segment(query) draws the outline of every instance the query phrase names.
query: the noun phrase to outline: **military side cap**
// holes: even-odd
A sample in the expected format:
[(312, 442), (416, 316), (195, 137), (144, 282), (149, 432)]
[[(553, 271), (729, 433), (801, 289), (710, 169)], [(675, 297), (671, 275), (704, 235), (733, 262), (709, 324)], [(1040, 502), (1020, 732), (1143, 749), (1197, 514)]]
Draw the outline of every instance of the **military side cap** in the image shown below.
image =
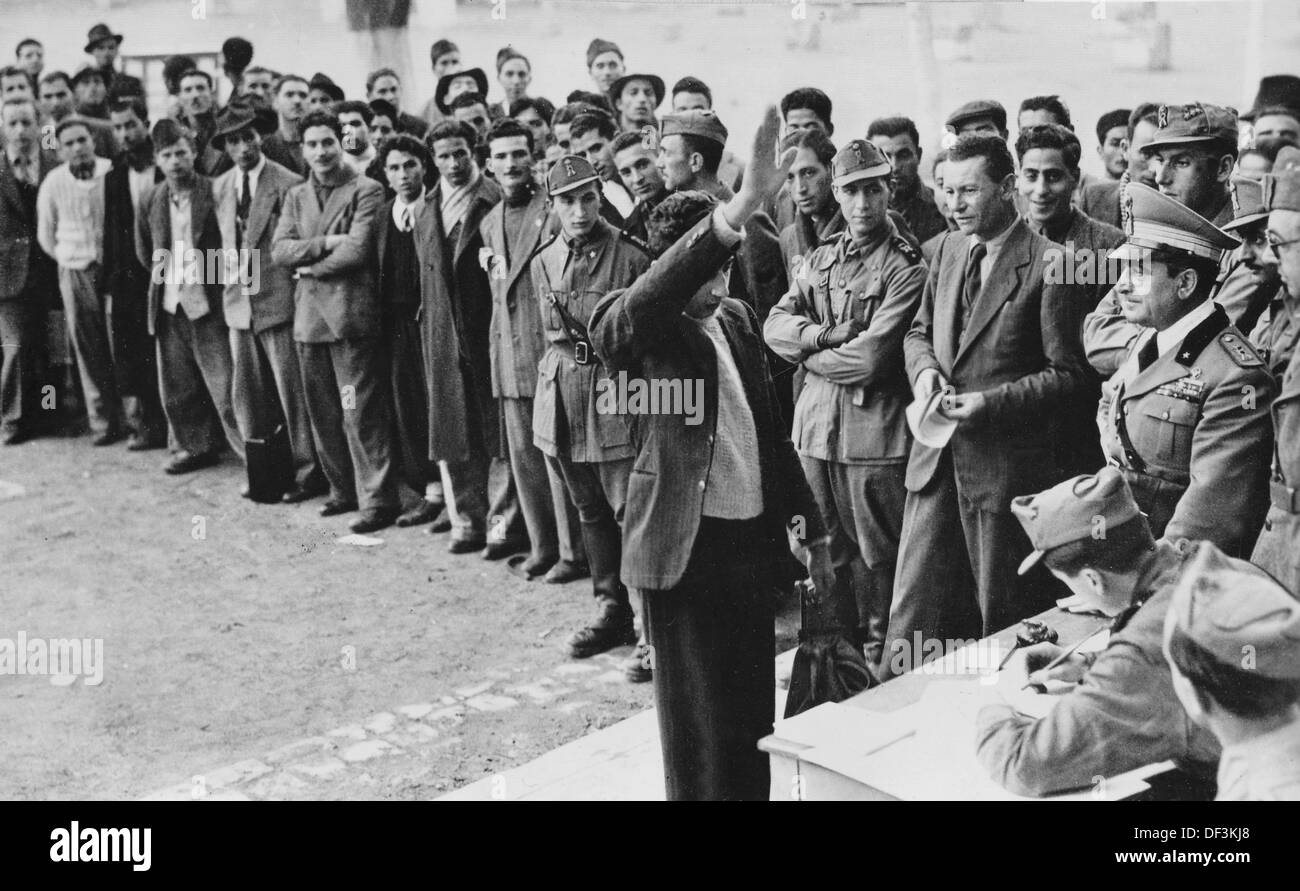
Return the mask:
[(1140, 149), (1145, 156), (1165, 146), (1198, 143), (1218, 140), (1237, 146), (1239, 132), (1235, 110), (1212, 104), (1196, 102), (1183, 105), (1160, 105), (1157, 114), (1157, 130), (1152, 141)]
[(1267, 210), (1288, 210), (1300, 212), (1300, 149), (1290, 146), (1282, 146), (1277, 155), (1271, 173), (1265, 176), (1263, 187), (1263, 200)]
[(836, 153), (832, 162), (832, 181), (834, 185), (841, 186), (864, 179), (889, 175), (892, 171), (892, 166), (877, 146), (862, 139), (854, 139)]
[(1113, 259), (1140, 259), (1145, 251), (1164, 249), (1181, 251), (1220, 262), (1225, 252), (1239, 246), (1240, 242), (1176, 200), (1144, 185), (1130, 182), (1123, 187), (1120, 199), (1121, 214), (1126, 241), (1107, 255)]
[(563, 156), (555, 162), (547, 176), (548, 195), (553, 196), (574, 190), (599, 180), (599, 176), (591, 163), (583, 157), (571, 154)]
[(975, 100), (964, 104), (951, 113), (946, 120), (946, 126), (955, 132), (959, 130), (962, 123), (969, 120), (982, 117), (991, 117), (999, 130), (1006, 130), (1007, 124), (1007, 113), (1005, 107), (995, 100)]
[(1234, 174), (1231, 179), (1231, 194), (1234, 219), (1221, 227), (1223, 231), (1235, 230), (1267, 218), (1268, 210), (1264, 204), (1264, 182)]
[(1072, 542), (1104, 538), (1107, 529), (1112, 529), (1139, 516), (1140, 510), (1122, 473), (1117, 468), (1106, 466), (1095, 474), (1078, 476), (1037, 494), (1017, 497), (1012, 501), (1011, 508), (1027, 534), (1034, 549), (1019, 566), (1019, 573), (1023, 575), (1039, 562), (1047, 552)]
[(1300, 680), (1300, 602), (1270, 575), (1242, 560), (1230, 558), (1210, 542), (1202, 542), (1184, 565), (1174, 585), (1168, 621), (1225, 665), (1251, 670), (1262, 677), (1281, 680)]
[(728, 131), (712, 110), (693, 110), (666, 114), (662, 117), (661, 132), (662, 137), (674, 135), (691, 135), (708, 139), (725, 147)]
[(616, 43), (599, 38), (594, 38), (589, 44), (586, 55), (587, 65), (589, 70), (597, 57), (607, 52), (614, 52), (623, 60), (623, 53)]

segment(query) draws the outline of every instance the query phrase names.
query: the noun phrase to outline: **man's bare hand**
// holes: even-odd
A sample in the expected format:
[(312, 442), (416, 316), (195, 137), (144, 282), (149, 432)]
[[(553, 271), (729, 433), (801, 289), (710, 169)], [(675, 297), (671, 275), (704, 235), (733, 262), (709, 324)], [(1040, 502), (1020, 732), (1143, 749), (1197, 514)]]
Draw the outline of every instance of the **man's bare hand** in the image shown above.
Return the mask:
[(940, 411), (948, 418), (962, 422), (970, 421), (982, 413), (986, 403), (984, 395), (978, 391), (964, 394), (956, 394), (945, 397), (940, 401)]
[(767, 107), (762, 123), (755, 133), (748, 162), (743, 177), (741, 190), (723, 207), (724, 217), (731, 228), (739, 230), (768, 197), (775, 195), (786, 180), (789, 169), (797, 153), (792, 147), (777, 157), (777, 148), (781, 125), (780, 113), (775, 104)]
[(927, 368), (918, 375), (913, 388), (914, 398), (918, 401), (928, 400), (934, 392), (948, 385), (940, 372), (934, 368)]

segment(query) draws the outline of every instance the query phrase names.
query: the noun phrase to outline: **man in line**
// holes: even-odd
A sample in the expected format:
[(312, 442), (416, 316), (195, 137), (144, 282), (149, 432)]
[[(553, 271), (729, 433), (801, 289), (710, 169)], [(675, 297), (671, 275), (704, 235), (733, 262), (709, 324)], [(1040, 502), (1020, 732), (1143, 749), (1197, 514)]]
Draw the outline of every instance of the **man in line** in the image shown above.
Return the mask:
[(28, 37), (18, 43), (15, 50), (15, 63), (27, 73), (34, 84), (41, 76), (44, 67), (44, 48), (41, 42), (33, 38)]
[[(149, 331), (156, 336), (163, 405), (178, 450), (164, 469), (168, 474), (184, 474), (217, 464), (226, 442), (242, 460), (245, 452), (232, 407), (232, 365), (229, 334), (223, 313), (221, 280), (209, 280), (210, 259), (222, 246), (210, 180), (195, 171), (195, 151), (190, 132), (172, 118), (156, 122), (151, 135), (156, 164), (166, 178), (145, 195), (137, 215), (136, 237), (138, 260), (152, 271), (149, 299)], [(214, 425), (213, 414), (220, 420), (221, 431)]]
[[(789, 137), (792, 133), (808, 130), (819, 130), (829, 138), (835, 133), (832, 118), (832, 102), (827, 94), (815, 87), (806, 87), (796, 89), (785, 95), (780, 102), (783, 137)], [(778, 232), (783, 230), (795, 220), (797, 211), (787, 189), (783, 188), (773, 197), (768, 198), (763, 210), (774, 222)]]
[(956, 427), (942, 449), (914, 442), (906, 472), (907, 496), (886, 659), (892, 672), (898, 656), (912, 647), (914, 632), (923, 638), (984, 637), (1051, 604), (1052, 592), (1042, 579), (1021, 579), (1014, 570), (1030, 548), (1008, 507), (1013, 495), (1045, 487), (1059, 479), (1055, 466), (1060, 407), (1071, 404), (1085, 383), (1085, 366), (1078, 341), (1079, 305), (1048, 279), (1052, 243), (1032, 232), (1016, 214), (1014, 163), (1002, 136), (967, 134), (950, 149), (944, 171), (945, 193), (961, 232), (945, 235), (931, 265), (921, 306), (904, 342), (906, 361), (915, 399), (925, 401), (948, 386), (938, 411)]
[[(278, 162), (300, 176), (308, 172), (303, 154), (302, 139), (300, 131), (300, 122), (306, 111), (308, 81), (303, 77), (293, 74), (283, 74), (275, 81), (273, 106), (278, 118), (278, 130), (263, 141), (263, 152), (269, 157), (283, 159)], [(293, 163), (285, 163), (284, 159), (291, 159)]]
[(354, 172), (364, 176), (377, 157), (375, 147), (372, 142), (370, 127), (373, 121), (373, 112), (366, 103), (358, 100), (349, 100), (337, 104), (334, 111), (340, 122), (343, 134), (343, 159)]
[(613, 164), (623, 185), (637, 203), (624, 222), (623, 230), (643, 241), (647, 238), (646, 221), (650, 213), (667, 194), (661, 174), (656, 164), (655, 154), (647, 145), (647, 140), (641, 132), (625, 132), (618, 135), (612, 143), (610, 152)]
[(472, 153), (479, 136), (469, 124), (445, 120), (430, 131), (428, 138), (440, 179), (426, 199), (426, 211), (415, 218), (416, 249), (421, 250), (421, 330), (427, 379), (428, 459), (443, 463), (449, 511), (453, 524), (449, 550), (456, 554), (482, 550), (486, 559), (502, 559), (522, 549), (523, 524), (512, 484), (503, 491), (501, 500), (489, 510), (488, 489), (491, 466), (503, 456), (497, 405), (492, 396), (489, 332), (492, 313), (492, 295), (486, 270), (479, 264), (483, 244), (480, 222), (500, 200), (501, 188), (481, 173)]
[(1043, 492), (1016, 498), (1012, 510), (1035, 548), (1020, 566), (1023, 573), (1040, 563), (1069, 588), (1077, 604), (1113, 618), (1108, 645), (1098, 653), (1073, 653), (1049, 671), (1043, 668), (1065, 652), (1062, 646), (1039, 644), (1023, 654), (1032, 681), (1077, 683), (1044, 718), (1030, 719), (1003, 702), (990, 701), (978, 714), (976, 744), (979, 761), (992, 778), (1016, 795), (1038, 796), (1090, 787), (1098, 776), (1108, 777), (1168, 759), (1187, 775), (1195, 795), (1208, 797), (1220, 748), (1212, 734), (1194, 724), (1173, 694), (1171, 674), (1160, 650), (1164, 621), (1185, 555), (1169, 541), (1156, 541), (1119, 469), (1104, 467), (1093, 475), (1073, 477)]
[(1268, 467), (1273, 437), (1268, 413), (1275, 388), (1262, 360), (1212, 297), (1216, 274), (1223, 254), (1239, 243), (1171, 197), (1136, 184), (1127, 185), (1124, 200), (1133, 207), (1125, 244), (1111, 254), (1122, 270), (1114, 290), (1125, 321), (1140, 332), (1124, 361), (1105, 387), (1101, 406), (1102, 446), (1109, 462), (1121, 468), (1155, 535), (1171, 539), (1209, 540), (1233, 556), (1249, 556), (1268, 507)]
[[(431, 211), (424, 182), (431, 163), (427, 147), (410, 134), (399, 134), (385, 144), (380, 160), (393, 195), (378, 222), (379, 291), (384, 339), (388, 361), (397, 458), (402, 480), (421, 497), (419, 503), (398, 517), (397, 526), (406, 527), (435, 522), (446, 506), (437, 462), (429, 459), (428, 386), (420, 324), (422, 253), (428, 250), (416, 237), (417, 219)], [(450, 529), (450, 520), (442, 530)], [(431, 224), (419, 228), (427, 231)]]
[[(694, 76), (686, 76), (677, 81), (672, 90), (671, 105), (674, 113), (696, 110), (713, 111), (713, 98), (712, 91), (706, 83)], [(738, 191), (741, 185), (745, 163), (729, 150), (725, 150), (719, 165), (718, 179), (734, 191)]]
[(779, 114), (770, 107), (754, 139), (741, 193), (724, 204), (698, 191), (670, 195), (655, 211), (649, 224), (654, 245), (664, 251), (645, 276), (601, 301), (592, 319), (592, 337), (607, 366), (650, 381), (690, 381), (704, 375), (706, 415), (698, 424), (678, 413), (631, 417), (638, 428), (637, 470), (628, 488), (623, 579), (641, 592), (653, 660), (666, 792), (669, 800), (767, 800), (771, 791), (767, 758), (756, 743), (772, 730), (774, 591), (786, 583), (781, 556), (788, 529), (801, 527), (817, 589), (830, 591), (833, 575), (822, 522), (777, 409), (752, 309), (727, 297), (723, 270), (747, 220), (783, 184), (791, 153), (776, 163)]
[(107, 121), (108, 117), (107, 101), (108, 93), (103, 73), (99, 69), (89, 66), (83, 66), (74, 73), (71, 82), (75, 97), (75, 109), (77, 114), (84, 117)]
[(139, 79), (116, 70), (116, 62), (123, 35), (114, 33), (106, 24), (97, 24), (89, 30), (84, 51), (93, 57), (94, 67), (102, 73), (104, 86), (113, 96), (134, 95), (145, 98), (144, 87)]
[(1262, 139), (1277, 138), (1295, 145), (1300, 145), (1300, 77), (1288, 73), (1262, 77), (1255, 98), (1250, 109), (1239, 117), (1251, 125), (1252, 144), (1258, 144)]
[(196, 171), (209, 178), (224, 172), (229, 161), (226, 155), (209, 143), (216, 128), (216, 110), (213, 79), (208, 73), (199, 69), (192, 69), (181, 74), (179, 80), (180, 120), (193, 134), (196, 156)]
[(263, 155), (261, 147), (265, 123), (250, 107), (237, 104), (228, 107), (218, 119), (212, 143), (228, 155), (233, 167), (212, 184), (227, 262), (223, 313), (229, 328), (233, 360), (232, 403), (238, 427), (243, 438), (269, 440), (279, 425), (284, 424), (293, 462), (293, 485), (281, 496), (284, 503), (297, 503), (326, 493), (327, 486), (316, 456), (293, 331), (295, 285), (291, 268), (272, 263), (273, 237), (287, 193), (303, 179)]
[(639, 133), (644, 127), (657, 128), (655, 110), (664, 98), (665, 81), (654, 74), (629, 74), (620, 77), (612, 84), (609, 93), (618, 117), (618, 128), (623, 131)]
[(920, 179), (919, 168), (922, 156), (918, 133), (914, 123), (907, 117), (889, 117), (873, 120), (868, 128), (867, 139), (883, 152), (893, 171), (891, 185), (891, 207), (903, 216), (917, 241), (924, 242), (947, 229), (947, 225), (936, 205), (933, 194)]
[[(1121, 147), (1128, 179), (1156, 189), (1153, 173), (1142, 150), (1153, 140), (1158, 129), (1160, 103), (1142, 102), (1130, 112), (1126, 129), (1126, 137)], [(1123, 226), (1120, 205), (1121, 180), (1110, 180), (1094, 183), (1085, 188), (1078, 199), (1078, 205), (1085, 214), (1108, 224), (1119, 227)]]
[(1099, 118), (1096, 125), (1097, 147), (1096, 151), (1103, 165), (1107, 180), (1118, 182), (1128, 167), (1124, 149), (1127, 136), (1127, 127), (1131, 109), (1121, 108), (1106, 113)]
[(1005, 107), (995, 100), (983, 99), (971, 101), (960, 106), (949, 115), (945, 123), (947, 129), (957, 137), (968, 134), (991, 136), (995, 136), (1005, 141), (1008, 139), (1007, 116)]
[(507, 116), (513, 118), (530, 129), (533, 139), (535, 160), (544, 160), (548, 149), (553, 145), (555, 138), (550, 124), (557, 111), (549, 100), (541, 97), (525, 97), (510, 104)]
[(102, 447), (116, 442), (124, 436), (121, 404), (110, 338), (110, 307), (101, 285), (101, 271), (104, 213), (103, 181), (112, 163), (94, 155), (89, 128), (77, 118), (65, 118), (55, 129), (63, 163), (42, 180), (38, 195), (38, 240), (42, 249), (59, 264), (59, 283), (71, 342), (74, 346), (94, 444)]
[(904, 479), (911, 440), (904, 411), (911, 398), (903, 356), (903, 340), (919, 305), (927, 272), (916, 247), (900, 235), (888, 215), (892, 170), (882, 151), (872, 143), (854, 139), (833, 158), (833, 194), (847, 223), (843, 233), (812, 251), (783, 299), (773, 308), (763, 328), (766, 343), (784, 360), (802, 364), (806, 372), (794, 415), (792, 439), (830, 537), (830, 550), (842, 590), (852, 589), (855, 605), (844, 610), (845, 625), (854, 629), (872, 667), (879, 664), (890, 607), (906, 493)]
[(489, 165), (503, 190), (503, 200), (487, 214), (480, 226), (485, 251), (484, 260), (493, 297), (490, 342), (492, 392), (498, 403), (504, 428), (510, 473), (532, 548), (527, 558), (512, 559), (511, 570), (529, 580), (542, 576), (548, 583), (562, 583), (586, 576), (580, 523), (560, 477), (549, 472), (544, 454), (534, 445), (532, 424), (538, 364), (546, 349), (541, 310), (527, 263), (537, 246), (553, 237), (555, 224), (544, 190), (537, 186), (531, 174), (532, 132), (516, 120), (498, 120), (488, 135)]
[[(39, 85), (39, 100), (42, 119), (42, 134), (49, 141), (57, 142), (54, 136), (56, 126), (74, 112), (74, 100), (71, 82), (67, 74), (61, 71), (51, 71), (43, 76)], [(106, 158), (115, 157), (118, 151), (111, 124), (98, 118), (83, 117), (83, 121), (91, 131), (95, 155)]]
[(1270, 345), (1270, 363), (1278, 362), (1275, 353), (1290, 351), (1271, 410), (1275, 441), (1269, 482), (1270, 506), (1251, 561), (1269, 572), (1292, 591), (1300, 590), (1300, 467), (1300, 349), (1295, 348), (1300, 329), (1300, 159), (1291, 161), (1280, 152), (1273, 176), (1274, 182), (1266, 186), (1265, 205), (1268, 211), (1266, 237), (1284, 285), (1284, 299), (1278, 313), (1289, 316), (1290, 335), (1279, 334)]
[(37, 214), (38, 195), (42, 182), (58, 164), (55, 153), (41, 149), (37, 111), (32, 100), (9, 99), (0, 108), (0, 119), (5, 147), (0, 159), (0, 443), (15, 445), (39, 433), (42, 426), (38, 420), (39, 377), (43, 372), (46, 307), (57, 286), (58, 269), (38, 243)]
[(845, 225), (845, 219), (832, 188), (832, 162), (837, 150), (830, 139), (818, 129), (791, 133), (782, 141), (783, 150), (794, 149), (796, 153), (784, 188), (793, 199), (797, 212), (796, 219), (780, 233), (783, 261), (791, 284), (802, 269), (804, 261), (818, 245), (840, 234)]
[(595, 169), (601, 178), (602, 199), (611, 207), (615, 214), (606, 217), (612, 225), (622, 229), (634, 208), (634, 199), (621, 182), (613, 159), (611, 147), (618, 131), (612, 119), (602, 114), (583, 114), (574, 119), (570, 127), (570, 149), (571, 153), (585, 158)]
[(332, 516), (361, 509), (361, 516), (348, 525), (353, 532), (369, 533), (393, 524), (400, 512), (391, 459), (391, 421), (386, 369), (379, 339), (380, 311), (376, 280), (375, 229), (383, 202), (383, 189), (377, 182), (356, 174), (342, 161), (342, 129), (335, 115), (314, 111), (301, 118), (302, 150), (311, 170), (308, 181), (289, 188), (273, 238), (272, 260), (296, 271), (294, 332), (316, 450), (331, 491), (320, 514)]
[(392, 121), (394, 128), (422, 139), (428, 131), (429, 123), (402, 110), (402, 86), (400, 77), (392, 68), (381, 68), (367, 75), (366, 84), (366, 98), (368, 102), (380, 99), (390, 102), (397, 111), (397, 119)]
[(135, 242), (137, 210), (163, 176), (155, 162), (147, 109), (141, 97), (128, 95), (111, 100), (110, 112), (115, 134), (123, 149), (105, 178), (105, 219), (103, 249), (104, 284), (111, 298), (113, 351), (129, 434), (127, 448), (134, 451), (165, 447), (168, 429), (160, 392), (156, 342), (149, 327), (149, 268), (140, 263)]
[(594, 38), (587, 47), (586, 60), (588, 71), (597, 93), (608, 95), (615, 81), (624, 75), (624, 56), (616, 43), (599, 38)]
[[(439, 39), (432, 43), (430, 49), (431, 66), (435, 84), (440, 83), (445, 76), (461, 71), (462, 66), (460, 51), (456, 44), (446, 39)], [(430, 128), (446, 118), (439, 106), (437, 94), (429, 99), (420, 114)]]
[(550, 470), (562, 479), (580, 517), (598, 613), (594, 620), (571, 636), (567, 643), (570, 656), (582, 659), (637, 640), (628, 592), (620, 580), (621, 528), (635, 449), (624, 417), (597, 410), (597, 382), (608, 374), (593, 351), (587, 327), (596, 304), (610, 292), (630, 285), (651, 265), (648, 251), (609, 225), (600, 215), (600, 175), (587, 159), (567, 154), (554, 165), (548, 178), (548, 190), (561, 231), (535, 253), (529, 267), (534, 292), (541, 302), (542, 320), (548, 345), (539, 365), (533, 417), (533, 442), (544, 453)]
[(252, 66), (245, 70), (242, 78), (240, 95), (246, 97), (255, 97), (269, 107), (273, 103), (274, 95), (274, 82), (277, 76), (276, 72), (261, 66)]

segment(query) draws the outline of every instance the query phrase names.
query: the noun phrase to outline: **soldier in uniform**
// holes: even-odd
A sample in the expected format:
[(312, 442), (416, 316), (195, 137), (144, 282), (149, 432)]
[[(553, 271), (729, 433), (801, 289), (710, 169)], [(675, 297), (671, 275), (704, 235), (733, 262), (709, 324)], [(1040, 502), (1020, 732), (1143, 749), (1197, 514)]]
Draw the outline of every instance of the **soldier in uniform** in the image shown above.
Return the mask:
[(1063, 649), (1047, 642), (1025, 650), (1024, 659), (1032, 681), (1078, 683), (1046, 716), (1036, 720), (1022, 715), (996, 695), (977, 715), (977, 757), (990, 776), (1015, 794), (1037, 796), (1090, 786), (1095, 776), (1111, 776), (1168, 758), (1187, 774), (1201, 797), (1209, 797), (1220, 746), (1211, 733), (1193, 723), (1173, 695), (1171, 674), (1161, 652), (1162, 631), (1174, 584), (1185, 557), (1169, 542), (1156, 542), (1120, 470), (1107, 466), (1093, 475), (1078, 476), (1037, 494), (1016, 498), (1011, 508), (1035, 547), (1020, 569), (1022, 573), (1040, 562), (1074, 592), (1073, 601), (1113, 618), (1108, 645), (1099, 652), (1072, 654), (1050, 669)]
[(1267, 416), (1275, 387), (1259, 355), (1210, 296), (1221, 255), (1239, 243), (1171, 197), (1131, 182), (1122, 197), (1127, 241), (1109, 256), (1121, 264), (1116, 290), (1126, 323), (1145, 327), (1126, 359), (1104, 389), (1099, 418), (1107, 460), (1122, 470), (1157, 536), (1210, 540), (1234, 556), (1248, 555), (1263, 521), (1268, 502), (1267, 467), (1273, 437)]
[(539, 366), (533, 418), (533, 441), (546, 455), (549, 468), (563, 480), (580, 518), (598, 611), (595, 619), (568, 639), (569, 653), (575, 658), (584, 658), (636, 640), (627, 590), (620, 581), (621, 523), (635, 450), (623, 417), (597, 412), (597, 381), (607, 374), (592, 349), (586, 326), (597, 303), (611, 291), (627, 287), (650, 266), (649, 250), (616, 230), (600, 216), (601, 177), (586, 159), (567, 154), (553, 166), (546, 183), (561, 230), (535, 252), (529, 268), (534, 292), (541, 302), (542, 323), (548, 344)]
[(888, 215), (892, 166), (878, 147), (863, 140), (853, 140), (835, 155), (832, 165), (834, 196), (848, 225), (844, 232), (816, 248), (805, 260), (804, 269), (762, 327), (769, 347), (786, 361), (802, 363), (807, 372), (794, 414), (793, 442), (831, 538), (831, 557), (844, 585), (851, 577), (857, 608), (844, 610), (872, 664), (878, 663), (890, 607), (906, 491), (904, 479), (911, 440), (904, 413), (911, 396), (903, 358), (903, 339), (919, 305), (926, 277), (919, 251), (899, 233)]
[(1290, 330), (1289, 341), (1280, 338), (1270, 353), (1270, 363), (1276, 362), (1274, 354), (1290, 350), (1272, 406), (1272, 419), (1275, 438), (1269, 487), (1271, 504), (1252, 558), (1253, 562), (1267, 570), (1294, 592), (1300, 590), (1300, 350), (1295, 349), (1300, 322), (1300, 232), (1300, 169), (1292, 169), (1280, 152), (1274, 171), (1266, 181), (1265, 200), (1269, 212), (1267, 239), (1279, 268), (1286, 295), (1281, 315), (1289, 316)]
[[(1257, 287), (1268, 293), (1268, 305), (1250, 334), (1250, 340), (1265, 361), (1271, 376), (1279, 383), (1294, 343), (1294, 327), (1290, 324), (1291, 314), (1282, 304), (1287, 292), (1282, 285), (1277, 264), (1269, 247), (1266, 234), (1270, 214), (1264, 204), (1264, 180), (1234, 175), (1231, 182), (1234, 219), (1221, 228), (1243, 242), (1237, 250), (1241, 263), (1253, 274)], [(1300, 150), (1288, 149), (1294, 152), (1300, 159)]]
[(1224, 747), (1218, 768), (1216, 801), (1300, 801), (1300, 602), (1273, 579), (1248, 564), (1230, 559), (1207, 543), (1198, 550), (1179, 578), (1165, 623), (1165, 653), (1171, 666), (1175, 694), (1193, 720), (1212, 731)]

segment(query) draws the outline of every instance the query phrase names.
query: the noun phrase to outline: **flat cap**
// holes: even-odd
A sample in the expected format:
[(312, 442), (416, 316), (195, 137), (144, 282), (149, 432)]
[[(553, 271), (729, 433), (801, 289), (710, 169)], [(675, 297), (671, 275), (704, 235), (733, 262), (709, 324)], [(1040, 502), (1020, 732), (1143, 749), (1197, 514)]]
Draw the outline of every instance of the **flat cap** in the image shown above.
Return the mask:
[(1094, 474), (1078, 476), (1034, 495), (1019, 496), (1012, 501), (1011, 510), (1023, 527), (1034, 549), (1019, 566), (1019, 573), (1023, 575), (1039, 562), (1047, 552), (1073, 542), (1094, 539), (1104, 539), (1106, 531), (1139, 517), (1140, 510), (1123, 475), (1117, 468), (1106, 466)]
[(1300, 149), (1290, 146), (1283, 146), (1278, 152), (1271, 173), (1265, 176), (1263, 187), (1263, 201), (1268, 210), (1287, 210), (1300, 212)]
[(892, 172), (892, 166), (877, 146), (862, 139), (853, 139), (836, 153), (832, 162), (832, 181), (835, 186), (842, 186), (863, 179), (886, 176)]
[(981, 117), (992, 117), (999, 130), (1006, 130), (1007, 124), (1007, 113), (1005, 107), (995, 100), (983, 99), (965, 103), (950, 114), (946, 121), (946, 126), (954, 132), (958, 131), (962, 122)]
[(691, 110), (663, 115), (661, 125), (661, 137), (674, 135), (692, 135), (711, 140), (725, 147), (728, 131), (712, 110)]
[(1124, 186), (1120, 199), (1120, 209), (1126, 241), (1107, 256), (1114, 259), (1141, 259), (1147, 251), (1165, 249), (1181, 251), (1220, 262), (1224, 253), (1239, 246), (1240, 242), (1176, 200), (1144, 185), (1130, 182)]
[(1250, 669), (1262, 677), (1280, 680), (1300, 680), (1300, 603), (1274, 578), (1246, 561), (1230, 558), (1210, 542), (1201, 542), (1183, 567), (1174, 586), (1168, 621), (1226, 666)]
[(1269, 212), (1264, 203), (1264, 182), (1234, 174), (1231, 178), (1230, 187), (1234, 219), (1221, 227), (1224, 232), (1238, 229), (1267, 218)]
[(1160, 105), (1157, 114), (1157, 130), (1152, 141), (1140, 149), (1144, 155), (1148, 155), (1165, 146), (1214, 141), (1220, 141), (1237, 146), (1239, 132), (1236, 113), (1233, 109), (1207, 103), (1195, 102), (1183, 105)]
[(591, 163), (583, 157), (570, 154), (557, 159), (547, 176), (548, 195), (553, 196), (574, 190), (598, 181), (600, 177)]

